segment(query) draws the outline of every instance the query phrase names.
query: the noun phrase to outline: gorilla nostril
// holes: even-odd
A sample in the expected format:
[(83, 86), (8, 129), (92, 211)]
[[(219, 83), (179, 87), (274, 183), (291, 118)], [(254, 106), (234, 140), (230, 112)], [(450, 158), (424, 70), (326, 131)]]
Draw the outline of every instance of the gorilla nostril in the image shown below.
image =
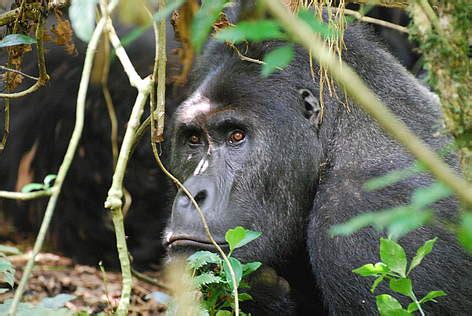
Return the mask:
[(207, 196), (207, 191), (205, 190), (198, 192), (195, 196), (194, 198), (197, 203), (197, 204), (201, 205), (203, 203)]

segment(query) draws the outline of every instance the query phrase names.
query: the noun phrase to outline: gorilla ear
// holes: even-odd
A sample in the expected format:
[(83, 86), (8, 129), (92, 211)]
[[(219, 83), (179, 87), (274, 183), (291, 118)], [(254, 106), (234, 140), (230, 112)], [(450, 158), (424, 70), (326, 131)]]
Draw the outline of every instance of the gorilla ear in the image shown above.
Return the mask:
[(310, 120), (317, 128), (321, 120), (320, 119), (321, 107), (319, 101), (313, 94), (310, 90), (306, 89), (300, 89), (298, 91), (303, 100), (304, 108), (304, 114), (306, 118)]

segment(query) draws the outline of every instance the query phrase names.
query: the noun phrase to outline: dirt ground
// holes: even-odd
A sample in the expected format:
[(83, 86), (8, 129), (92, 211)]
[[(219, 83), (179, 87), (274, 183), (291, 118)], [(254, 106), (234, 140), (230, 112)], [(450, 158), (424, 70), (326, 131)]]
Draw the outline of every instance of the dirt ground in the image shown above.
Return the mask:
[[(66, 307), (76, 312), (85, 311), (90, 314), (102, 312), (110, 314), (117, 305), (120, 296), (121, 278), (120, 273), (110, 272), (103, 273), (99, 268), (73, 264), (71, 259), (48, 253), (40, 253), (23, 299), (24, 302), (38, 303), (46, 297), (52, 297), (62, 293), (77, 296), (74, 300), (66, 303)], [(130, 311), (130, 315), (164, 315), (165, 306), (145, 296), (156, 291), (165, 292), (161, 288), (143, 281), (133, 278), (133, 284)], [(26, 263), (28, 254), (10, 257), (16, 269), (16, 283), (21, 279), (22, 269)], [(13, 290), (0, 295), (0, 302), (13, 297)], [(159, 272), (146, 272), (148, 277), (159, 279)]]

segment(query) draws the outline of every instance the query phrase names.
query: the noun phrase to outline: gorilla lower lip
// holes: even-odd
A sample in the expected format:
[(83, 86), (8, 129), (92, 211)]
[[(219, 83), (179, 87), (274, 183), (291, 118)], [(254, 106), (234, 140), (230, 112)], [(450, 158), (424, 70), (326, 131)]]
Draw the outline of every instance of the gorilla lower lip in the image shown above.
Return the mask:
[[(212, 243), (208, 240), (204, 240), (188, 238), (171, 237), (165, 246), (168, 248), (179, 247), (186, 247), (199, 248), (207, 250), (214, 250), (216, 249), (213, 243)], [(217, 240), (217, 244), (221, 247), (225, 248), (229, 245), (225, 242), (218, 242)]]

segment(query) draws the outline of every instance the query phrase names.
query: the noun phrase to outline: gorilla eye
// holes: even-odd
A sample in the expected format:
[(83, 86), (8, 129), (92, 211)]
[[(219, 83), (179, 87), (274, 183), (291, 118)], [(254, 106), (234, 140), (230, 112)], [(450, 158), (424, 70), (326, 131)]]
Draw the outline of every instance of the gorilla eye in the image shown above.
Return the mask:
[(229, 142), (232, 143), (238, 143), (244, 140), (245, 136), (244, 132), (240, 131), (236, 131), (232, 132), (229, 138)]
[(201, 140), (200, 136), (194, 134), (190, 136), (188, 140), (191, 145), (197, 145), (201, 144)]

